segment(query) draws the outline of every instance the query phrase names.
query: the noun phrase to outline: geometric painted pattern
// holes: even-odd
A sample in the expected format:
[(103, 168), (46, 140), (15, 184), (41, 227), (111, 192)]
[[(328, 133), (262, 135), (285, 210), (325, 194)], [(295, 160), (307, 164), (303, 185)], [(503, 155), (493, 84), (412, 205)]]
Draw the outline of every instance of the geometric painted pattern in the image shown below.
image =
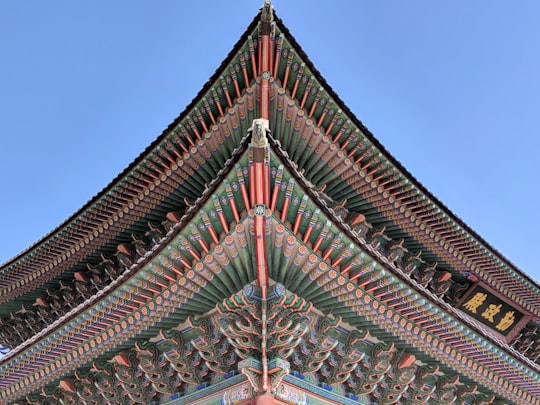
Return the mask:
[[(284, 403), (540, 404), (540, 288), (502, 258), (448, 210), (392, 158), (324, 81), (282, 22), (275, 17), (268, 1), (192, 104), (167, 129), (121, 176), (58, 230), (0, 270), (0, 344), (10, 350), (0, 361), (0, 402), (12, 404), (243, 403), (253, 397)], [(492, 294), (494, 304), (485, 303), (487, 320), (505, 304), (504, 335), (459, 308), (474, 310), (487, 293)]]

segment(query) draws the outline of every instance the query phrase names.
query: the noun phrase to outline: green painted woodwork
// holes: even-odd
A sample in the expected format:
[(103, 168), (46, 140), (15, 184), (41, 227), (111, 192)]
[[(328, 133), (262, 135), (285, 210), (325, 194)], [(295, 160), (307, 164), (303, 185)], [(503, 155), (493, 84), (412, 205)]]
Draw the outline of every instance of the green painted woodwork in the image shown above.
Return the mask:
[[(269, 360), (271, 394), (285, 403), (423, 403), (540, 404), (537, 323), (527, 321), (540, 315), (539, 287), (501, 257), (436, 199), (388, 154), (324, 81), (279, 18), (272, 26), (278, 68), (270, 79), (269, 206), (260, 206), (264, 224), (268, 270), (272, 291), (265, 301), (255, 285), (254, 214), (249, 201), (253, 160), (248, 131), (254, 118), (259, 117), (260, 79), (251, 62), (257, 57), (260, 35), (256, 18), (220, 67), (191, 104), (138, 159), (92, 201), (42, 241), (0, 269), (0, 326), (17, 334), (12, 353), (0, 362), (0, 394), (3, 402), (24, 405), (39, 403), (142, 403), (159, 400), (163, 403), (235, 403), (255, 395), (263, 367), (263, 313), (271, 319), (264, 327)], [(479, 279), (527, 314), (508, 339), (488, 333), (454, 306), (472, 281)], [(36, 329), (29, 339), (24, 325)], [(55, 314), (42, 320), (44, 308)]]

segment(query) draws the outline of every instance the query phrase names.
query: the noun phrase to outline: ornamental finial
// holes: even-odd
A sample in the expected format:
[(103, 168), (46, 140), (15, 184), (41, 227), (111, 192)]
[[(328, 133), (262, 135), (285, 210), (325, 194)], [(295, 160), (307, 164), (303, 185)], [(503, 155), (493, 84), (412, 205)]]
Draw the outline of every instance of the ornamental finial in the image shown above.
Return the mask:
[(265, 0), (261, 10), (261, 21), (264, 22), (271, 23), (273, 20), (273, 7), (270, 0)]

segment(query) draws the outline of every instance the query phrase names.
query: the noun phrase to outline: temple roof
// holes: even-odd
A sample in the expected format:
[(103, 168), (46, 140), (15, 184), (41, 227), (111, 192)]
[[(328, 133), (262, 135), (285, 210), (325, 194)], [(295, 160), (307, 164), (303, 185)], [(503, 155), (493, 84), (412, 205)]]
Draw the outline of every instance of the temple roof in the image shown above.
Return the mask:
[[(110, 253), (128, 229), (139, 232), (148, 220), (152, 220), (152, 213), (148, 214), (135, 205), (130, 214), (136, 213), (137, 219), (128, 221), (124, 218), (114, 219), (119, 207), (125, 207), (128, 200), (117, 190), (131, 186), (130, 176), (137, 168), (145, 165), (145, 161), (178, 123), (206, 96), (211, 88), (246, 39), (244, 34), (216, 72), (181, 115), (129, 166), (104, 189), (56, 229), (16, 257), (3, 264), (0, 273), (1, 302), (5, 302), (29, 292), (28, 301), (36, 299), (36, 291), (42, 291), (47, 283), (63, 274), (69, 274), (86, 262), (98, 260), (100, 253)], [(428, 248), (428, 260), (441, 261), (434, 250), (446, 250), (444, 243), (463, 246), (459, 253), (447, 252), (448, 265), (459, 271), (466, 277), (487, 280), (509, 290), (507, 294), (533, 313), (539, 316), (540, 290), (538, 284), (510, 262), (433, 195), (385, 149), (355, 115), (339, 98), (314, 66), (285, 26), (276, 18), (277, 23), (297, 54), (290, 60), (291, 64), (299, 66), (303, 61), (306, 69), (313, 73), (314, 81), (324, 91), (319, 95), (335, 101), (335, 108), (339, 109), (344, 120), (350, 120), (371, 145), (373, 154), (384, 156), (383, 165), (393, 172), (399, 173), (401, 187), (410, 190), (415, 196), (416, 213), (410, 212), (416, 216), (429, 215), (441, 224), (435, 229), (422, 231), (426, 235), (433, 231), (441, 235), (451, 232), (437, 243), (442, 246)], [(394, 238), (402, 238), (403, 229), (395, 233)], [(161, 209), (163, 213), (172, 207), (170, 203)], [(250, 32), (256, 24), (255, 19), (246, 32)], [(106, 227), (105, 222), (115, 222)], [(289, 87), (295, 86), (291, 79)], [(444, 230), (450, 226), (453, 230)]]
[[(179, 117), (151, 145), (102, 192), (48, 236), (4, 266), (0, 302), (5, 325), (12, 327), (13, 351), (0, 362), (2, 399), (33, 392), (35, 375), (41, 375), (40, 384), (50, 384), (73, 375), (80, 366), (97, 375), (109, 364), (130, 365), (122, 356), (135, 355), (134, 342), (156, 343), (176, 330), (197, 342), (206, 327), (196, 322), (206, 322), (229, 338), (219, 342), (230, 344), (229, 328), (222, 331), (213, 313), (222, 311), (232, 318), (243, 312), (242, 305), (256, 307), (257, 293), (250, 289), (258, 275), (258, 236), (266, 240), (268, 275), (279, 298), (299, 312), (310, 325), (332, 322), (337, 341), (343, 342), (354, 331), (369, 331), (373, 337), (361, 337), (363, 349), (380, 344), (394, 354), (394, 344), (407, 359), (394, 356), (399, 365), (414, 359), (447, 375), (458, 371), (467, 387), (475, 381), (494, 396), (509, 395), (515, 403), (525, 403), (540, 394), (538, 357), (512, 343), (521, 329), (508, 336), (502, 319), (496, 332), (475, 321), (459, 307), (464, 291), (472, 292), (478, 282), (522, 315), (520, 326), (540, 316), (540, 287), (507, 261), (441, 203), (389, 154), (332, 90), (279, 18), (263, 33), (257, 16), (210, 80)], [(253, 146), (251, 122), (261, 114), (265, 80), (270, 112), (268, 145)], [(263, 35), (271, 35), (276, 52), (269, 71), (258, 72)], [(266, 183), (254, 191), (256, 159), (268, 170)], [(28, 337), (20, 326), (36, 327)], [(259, 190), (267, 200), (254, 204)]]

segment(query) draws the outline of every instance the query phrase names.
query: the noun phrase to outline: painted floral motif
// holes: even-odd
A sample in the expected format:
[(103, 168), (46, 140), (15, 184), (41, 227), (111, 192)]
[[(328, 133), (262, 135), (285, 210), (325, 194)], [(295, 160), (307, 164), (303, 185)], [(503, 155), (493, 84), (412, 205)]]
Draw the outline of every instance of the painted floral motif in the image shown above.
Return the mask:
[(309, 403), (309, 399), (306, 393), (288, 386), (282, 383), (278, 388), (276, 395), (276, 398), (288, 404), (293, 405), (306, 405)]
[(250, 398), (253, 394), (251, 386), (247, 383), (245, 383), (228, 390), (223, 393), (221, 404), (224, 405), (234, 405), (242, 402)]

